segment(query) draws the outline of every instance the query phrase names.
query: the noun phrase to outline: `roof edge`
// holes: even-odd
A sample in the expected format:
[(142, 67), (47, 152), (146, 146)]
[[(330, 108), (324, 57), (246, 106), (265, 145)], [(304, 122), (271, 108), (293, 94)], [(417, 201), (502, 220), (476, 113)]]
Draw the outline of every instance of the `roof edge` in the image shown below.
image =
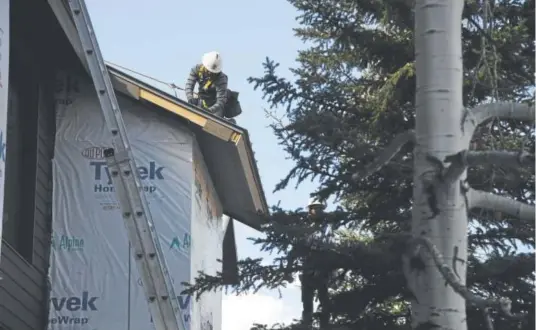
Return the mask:
[[(112, 66), (108, 65), (109, 70), (114, 85), (114, 89), (137, 100), (145, 100), (189, 121), (203, 129), (204, 131), (217, 137), (222, 140), (231, 142), (235, 144), (238, 150), (244, 170), (249, 171), (254, 182), (247, 182), (258, 211), (267, 214), (269, 210), (256, 162), (253, 156), (253, 152), (247, 130), (231, 123), (221, 118), (202, 110), (196, 108), (188, 103), (135, 78), (117, 69)], [(256, 229), (258, 228), (249, 223), (235, 219)]]
[(65, 2), (62, 0), (47, 0), (47, 1), (56, 17), (65, 34), (73, 49), (87, 73), (89, 74), (89, 69), (88, 64), (83, 51), (81, 42), (79, 36), (78, 36), (76, 27), (71, 15), (69, 8), (67, 8)]
[[(164, 92), (127, 75), (109, 65), (108, 66), (109, 71), (116, 76), (129, 77), (133, 84), (155, 91), (157, 96), (168, 102), (167, 105), (176, 109), (177, 106), (185, 108), (191, 113), (205, 119), (210, 118), (212, 122), (217, 123), (217, 126), (222, 126), (233, 131), (228, 138), (238, 146), (242, 140), (243, 150), (241, 157), (245, 162), (246, 158), (249, 166), (244, 167), (252, 170), (254, 181), (254, 185), (258, 189), (257, 200), (260, 212), (268, 214), (269, 210), (259, 173), (256, 161), (254, 157), (248, 131), (211, 114), (197, 110), (187, 103)], [(64, 0), (47, 0), (57, 18), (59, 23), (72, 46), (83, 67), (89, 73), (87, 62), (83, 51), (82, 46), (69, 10), (65, 6)], [(120, 91), (139, 101), (141, 94), (139, 92), (136, 96), (136, 91), (127, 89)], [(155, 96), (147, 93), (145, 97), (150, 97)], [(201, 122), (204, 120), (197, 117)], [(180, 114), (181, 117), (185, 117)]]

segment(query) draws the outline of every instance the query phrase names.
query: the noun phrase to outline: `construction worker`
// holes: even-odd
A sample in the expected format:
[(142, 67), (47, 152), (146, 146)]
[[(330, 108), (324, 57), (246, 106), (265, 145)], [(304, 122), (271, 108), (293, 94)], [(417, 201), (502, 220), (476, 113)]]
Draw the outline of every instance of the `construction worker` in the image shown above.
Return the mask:
[[(301, 286), (301, 296), (303, 308), (302, 317), (302, 321), (305, 326), (310, 328), (312, 324), (313, 305), (315, 293), (317, 293), (321, 309), (320, 320), (320, 329), (326, 329), (329, 327), (330, 315), (329, 307), (330, 303), (328, 292), (328, 285), (331, 273), (330, 271), (325, 271), (313, 268), (311, 260), (308, 256), (303, 256), (303, 270), (300, 276)], [(316, 199), (312, 198), (307, 205), (308, 211), (308, 217), (310, 221), (318, 223), (325, 209), (325, 205)], [(320, 236), (326, 236), (323, 231)]]
[[(201, 63), (193, 67), (190, 72), (189, 76), (185, 85), (185, 91), (187, 99), (189, 103), (200, 107), (220, 117), (224, 117), (224, 111), (231, 93), (228, 89), (228, 78), (226, 74), (222, 72), (222, 61), (221, 56), (216, 50), (203, 55)], [(194, 98), (194, 87), (197, 82), (199, 85), (198, 98)], [(228, 121), (235, 122), (234, 118)]]

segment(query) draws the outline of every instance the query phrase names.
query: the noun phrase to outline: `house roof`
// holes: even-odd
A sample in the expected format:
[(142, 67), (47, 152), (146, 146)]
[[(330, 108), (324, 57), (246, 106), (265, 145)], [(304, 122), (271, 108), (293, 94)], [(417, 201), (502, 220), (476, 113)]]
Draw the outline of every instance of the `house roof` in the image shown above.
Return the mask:
[[(160, 109), (168, 112), (190, 123), (190, 127), (195, 135), (222, 204), (224, 213), (234, 219), (255, 229), (259, 229), (263, 221), (259, 213), (269, 213), (268, 207), (247, 130), (211, 114), (180, 99), (154, 87), (112, 66), (108, 66), (112, 82), (116, 91), (144, 103), (153, 105)], [(65, 6), (62, 0), (50, 0), (49, 2), (74, 50), (87, 71), (87, 65), (82, 47), (69, 11)]]
[(112, 82), (116, 91), (141, 102), (150, 104), (175, 115), (190, 123), (190, 128), (196, 136), (199, 145), (222, 205), (225, 214), (236, 220), (254, 228), (258, 230), (263, 220), (258, 212), (267, 213), (268, 209), (250, 142), (247, 130), (189, 104), (167, 93), (153, 87), (113, 67), (108, 66)]

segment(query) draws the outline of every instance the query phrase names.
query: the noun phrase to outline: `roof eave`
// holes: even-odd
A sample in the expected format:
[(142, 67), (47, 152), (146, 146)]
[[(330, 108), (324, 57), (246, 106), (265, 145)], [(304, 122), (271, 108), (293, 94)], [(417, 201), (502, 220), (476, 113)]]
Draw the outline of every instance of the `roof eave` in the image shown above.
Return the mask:
[[(249, 192), (254, 202), (254, 206), (255, 210), (263, 214), (268, 214), (269, 212), (258, 170), (253, 154), (247, 131), (221, 118), (199, 109), (183, 101), (138, 80), (110, 66), (108, 67), (111, 74), (112, 82), (116, 91), (140, 101), (146, 101), (192, 123), (202, 129), (203, 132), (214, 136), (221, 140), (234, 143), (240, 156), (242, 168), (248, 181)], [(261, 217), (254, 216), (246, 218), (238, 217), (236, 212), (228, 210), (227, 214), (233, 217), (238, 221), (247, 225), (255, 229), (259, 230), (262, 223)], [(256, 218), (260, 221), (251, 221)]]

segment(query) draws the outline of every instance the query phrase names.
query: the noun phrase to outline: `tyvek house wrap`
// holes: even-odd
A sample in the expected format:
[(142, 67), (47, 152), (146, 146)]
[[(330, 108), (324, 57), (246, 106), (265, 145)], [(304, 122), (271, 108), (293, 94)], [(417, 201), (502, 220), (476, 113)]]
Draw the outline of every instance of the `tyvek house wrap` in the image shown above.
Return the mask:
[[(113, 330), (144, 330), (153, 328), (135, 263), (132, 258), (124, 225), (103, 155), (103, 149), (110, 146), (111, 138), (102, 116), (95, 91), (89, 80), (62, 73), (58, 78), (58, 91), (56, 95), (57, 130), (53, 166), (53, 230), (50, 274), (51, 292), (48, 329)], [(213, 273), (220, 268), (215, 259), (221, 257), (221, 243), (223, 236), (221, 217), (216, 215), (212, 222), (220, 222), (218, 229), (202, 226), (192, 225), (192, 220), (203, 222), (207, 203), (195, 203), (196, 185), (193, 156), (195, 143), (192, 133), (174, 123), (165, 122), (158, 114), (118, 94), (118, 99), (155, 224), (166, 261), (173, 278), (176, 294), (182, 291), (181, 282), (191, 282), (200, 269)], [(221, 321), (221, 294), (212, 293), (210, 299), (204, 297), (198, 303), (188, 296), (180, 296), (179, 301), (188, 330), (207, 329), (206, 324), (213, 324), (213, 328), (219, 329)], [(215, 241), (205, 246), (205, 236)], [(207, 229), (218, 234), (206, 234)], [(202, 266), (196, 259), (205, 260)]]
[[(221, 264), (215, 261), (222, 259), (223, 241), (228, 218), (222, 219), (222, 208), (221, 204), (198, 147), (194, 140), (194, 171), (195, 175), (194, 196), (192, 200), (192, 222), (191, 230), (196, 242), (203, 242), (198, 244), (193, 244), (191, 250), (192, 282), (199, 271), (214, 275), (221, 270)], [(192, 305), (192, 324), (198, 324), (200, 330), (221, 330), (222, 318), (222, 291), (204, 293), (197, 302)]]

